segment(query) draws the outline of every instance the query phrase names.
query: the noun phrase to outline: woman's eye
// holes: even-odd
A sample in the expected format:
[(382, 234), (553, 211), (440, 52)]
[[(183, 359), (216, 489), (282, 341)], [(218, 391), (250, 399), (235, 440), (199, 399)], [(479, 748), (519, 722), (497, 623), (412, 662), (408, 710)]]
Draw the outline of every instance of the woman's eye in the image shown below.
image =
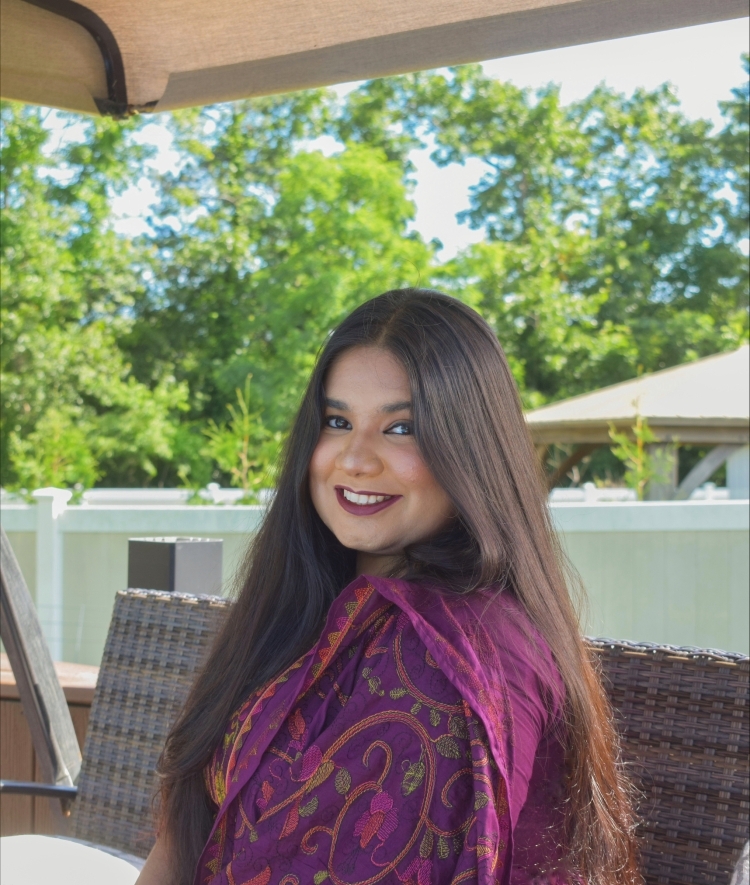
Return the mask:
[(325, 426), (334, 429), (350, 429), (351, 426), (347, 420), (340, 416), (329, 416), (325, 418)]
[(412, 427), (410, 422), (401, 421), (391, 426), (386, 432), (398, 435), (412, 435)]

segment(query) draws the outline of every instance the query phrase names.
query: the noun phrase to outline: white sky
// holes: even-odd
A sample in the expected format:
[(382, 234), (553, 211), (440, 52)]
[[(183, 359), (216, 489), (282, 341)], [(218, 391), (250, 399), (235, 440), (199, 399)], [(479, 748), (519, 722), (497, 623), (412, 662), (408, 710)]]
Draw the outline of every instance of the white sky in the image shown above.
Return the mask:
[[(601, 81), (615, 89), (630, 94), (638, 87), (652, 89), (667, 81), (671, 82), (687, 117), (720, 121), (718, 102), (729, 98), (731, 89), (742, 84), (744, 77), (740, 56), (750, 48), (748, 18), (484, 62), (484, 70), (492, 76), (534, 89), (550, 82), (560, 83), (563, 103), (584, 98)], [(455, 214), (468, 207), (468, 189), (481, 175), (481, 161), (439, 169), (429, 160), (428, 150), (412, 154), (418, 171), (414, 195), (417, 211), (414, 227), (427, 239), (438, 238), (443, 244), (441, 259), (451, 258), (461, 247), (480, 240), (482, 234), (456, 222)], [(145, 230), (145, 219), (153, 192), (146, 186), (132, 189), (117, 200), (115, 210), (118, 216), (117, 229), (124, 233), (135, 234)], [(168, 169), (174, 162), (174, 155), (169, 149), (169, 136), (157, 119), (142, 132), (143, 139), (159, 146), (156, 166)]]

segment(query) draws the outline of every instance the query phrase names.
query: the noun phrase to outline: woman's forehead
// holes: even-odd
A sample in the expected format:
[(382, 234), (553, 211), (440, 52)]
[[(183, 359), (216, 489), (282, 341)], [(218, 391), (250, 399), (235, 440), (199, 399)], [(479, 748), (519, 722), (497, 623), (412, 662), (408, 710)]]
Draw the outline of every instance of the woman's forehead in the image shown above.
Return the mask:
[(351, 408), (374, 405), (381, 407), (385, 404), (399, 404), (403, 407), (411, 400), (409, 380), (403, 365), (390, 351), (372, 346), (363, 346), (350, 349), (337, 358), (328, 371), (324, 385), (327, 400), (334, 400)]

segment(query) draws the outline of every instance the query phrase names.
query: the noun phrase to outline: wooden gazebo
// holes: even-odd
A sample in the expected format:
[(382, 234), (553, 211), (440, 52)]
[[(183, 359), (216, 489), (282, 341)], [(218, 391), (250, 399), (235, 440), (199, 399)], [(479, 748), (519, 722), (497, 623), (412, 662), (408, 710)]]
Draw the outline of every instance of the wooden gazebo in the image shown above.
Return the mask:
[(645, 418), (659, 445), (689, 445), (710, 446), (711, 450), (684, 480), (677, 492), (677, 497), (686, 497), (712, 474), (725, 460), (750, 441), (750, 347), (746, 345), (735, 351), (713, 356), (653, 373), (539, 408), (526, 415), (535, 444), (541, 448), (554, 444), (574, 444), (576, 448), (571, 455), (554, 473), (556, 481), (597, 447), (611, 444), (609, 431), (612, 424), (620, 432), (630, 432), (638, 416)]

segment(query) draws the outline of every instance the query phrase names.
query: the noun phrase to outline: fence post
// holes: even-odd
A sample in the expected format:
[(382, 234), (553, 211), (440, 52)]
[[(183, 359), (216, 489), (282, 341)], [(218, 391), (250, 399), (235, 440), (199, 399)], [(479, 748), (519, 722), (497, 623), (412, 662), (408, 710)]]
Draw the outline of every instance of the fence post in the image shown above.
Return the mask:
[(732, 499), (747, 499), (750, 495), (750, 447), (744, 446), (735, 451), (727, 460), (727, 479), (726, 484)]
[(69, 490), (48, 487), (36, 490), (32, 494), (37, 501), (36, 558), (36, 604), (41, 626), (53, 660), (61, 661), (63, 654), (63, 541), (60, 520), (72, 495)]

